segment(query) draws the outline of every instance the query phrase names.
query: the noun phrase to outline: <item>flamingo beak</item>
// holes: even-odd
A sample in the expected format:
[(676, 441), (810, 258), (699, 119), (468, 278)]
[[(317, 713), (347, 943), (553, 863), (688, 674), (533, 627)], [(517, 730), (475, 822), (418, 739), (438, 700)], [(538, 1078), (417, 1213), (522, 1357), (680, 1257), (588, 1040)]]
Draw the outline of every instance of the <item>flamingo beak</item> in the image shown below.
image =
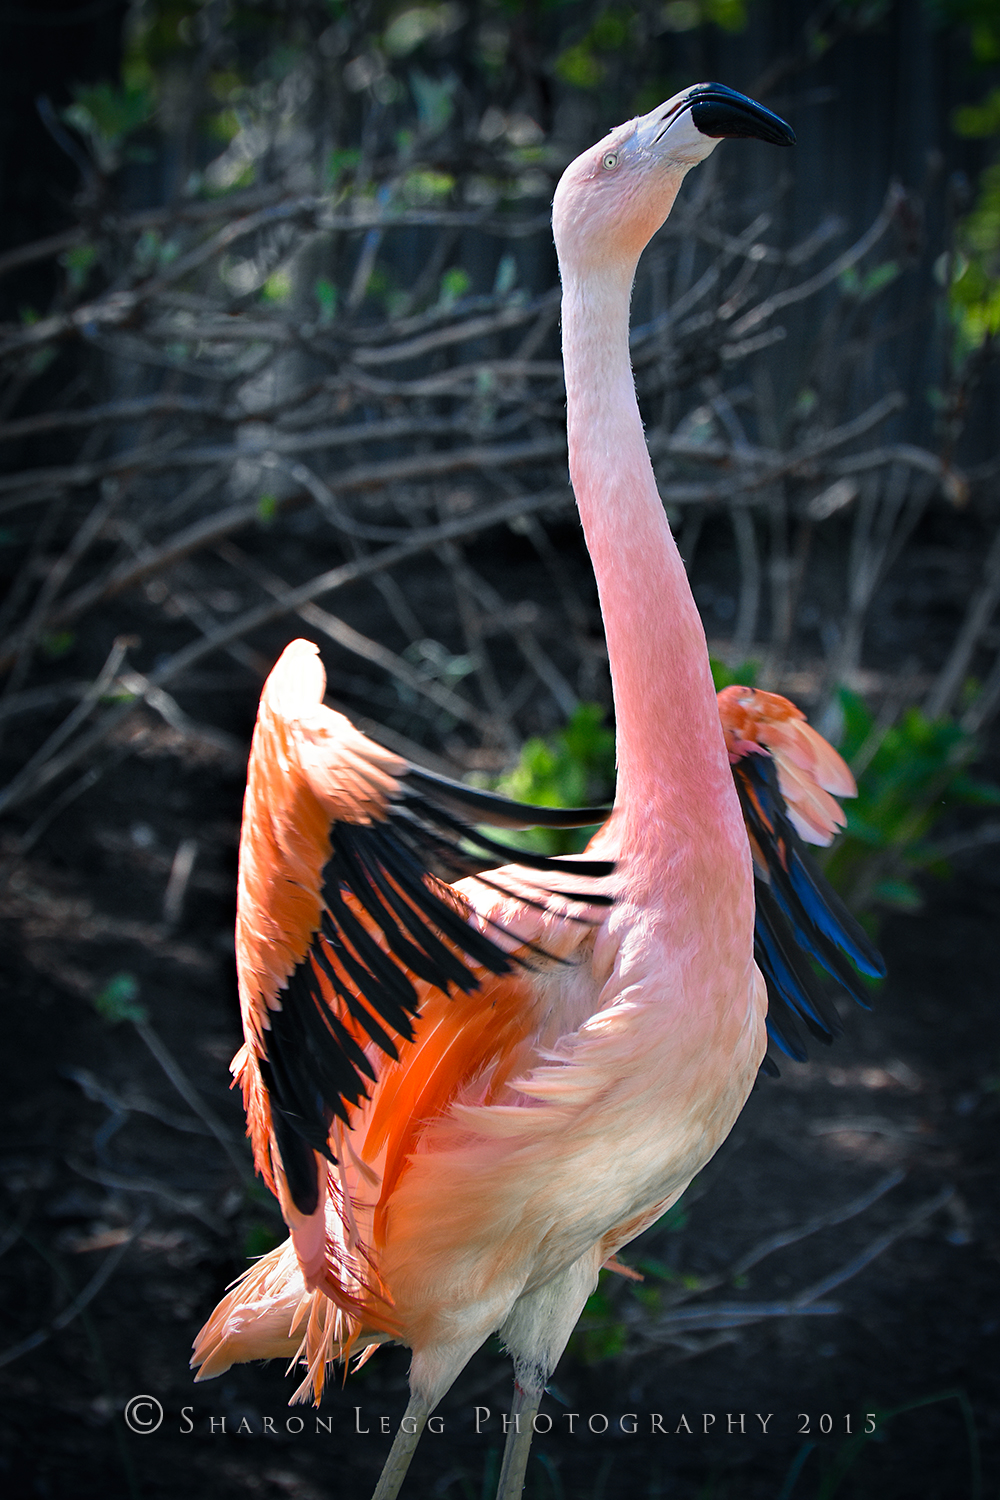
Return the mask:
[(711, 138), (757, 138), (779, 146), (787, 147), (795, 144), (796, 138), (792, 128), (778, 116), (750, 98), (718, 83), (699, 85), (689, 93), (687, 100), (692, 121), (701, 134)]

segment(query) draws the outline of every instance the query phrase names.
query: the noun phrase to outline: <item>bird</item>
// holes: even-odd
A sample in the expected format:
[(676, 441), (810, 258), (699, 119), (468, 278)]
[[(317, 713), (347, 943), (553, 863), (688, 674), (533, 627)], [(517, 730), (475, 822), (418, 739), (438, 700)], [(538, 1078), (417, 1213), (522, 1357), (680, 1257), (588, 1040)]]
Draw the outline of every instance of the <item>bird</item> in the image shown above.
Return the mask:
[[(827, 1042), (840, 1023), (816, 966), (865, 1004), (861, 975), (885, 972), (875, 948), (811, 863), (804, 845), (828, 843), (844, 819), (838, 799), (856, 791), (848, 767), (786, 698), (745, 686), (714, 692), (704, 631), (656, 485), (638, 408), (628, 350), (629, 300), (639, 254), (667, 217), (686, 173), (728, 136), (792, 145), (792, 129), (764, 106), (719, 83), (698, 84), (612, 132), (567, 167), (554, 194), (553, 226), (560, 267), (570, 475), (603, 611), (614, 703), (618, 778), (612, 810), (528, 807), (425, 770), (375, 743), (324, 703), (325, 675), (316, 645), (300, 639), (288, 645), (263, 688), (251, 750), (240, 847), (236, 941), (245, 1040), (231, 1066), (243, 1092), (256, 1166), (280, 1202), (290, 1238), (249, 1267), (197, 1335), (192, 1363), (204, 1380), (241, 1361), (282, 1356), (305, 1372), (292, 1400), (319, 1400), (331, 1361), (362, 1363), (385, 1341), (411, 1349), (410, 1398), (373, 1497), (396, 1497), (426, 1421), (477, 1349), (496, 1333), (513, 1359), (515, 1386), (497, 1500), (521, 1495), (538, 1404), (603, 1265), (669, 1209), (726, 1138), (771, 1054), (805, 1055), (801, 1026)], [(581, 854), (549, 858), (503, 842), (511, 828), (601, 825)]]

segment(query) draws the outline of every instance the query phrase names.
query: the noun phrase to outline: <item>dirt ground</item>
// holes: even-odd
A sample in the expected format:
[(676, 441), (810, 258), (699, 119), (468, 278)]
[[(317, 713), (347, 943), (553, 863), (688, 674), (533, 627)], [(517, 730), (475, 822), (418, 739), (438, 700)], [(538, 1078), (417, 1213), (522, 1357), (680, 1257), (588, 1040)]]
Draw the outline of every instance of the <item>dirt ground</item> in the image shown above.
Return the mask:
[[(221, 666), (185, 684), (184, 712), (220, 731), (212, 738), (172, 728), (147, 710), (131, 720), (101, 781), (68, 807), (9, 875), (4, 902), (5, 1073), (0, 1258), (0, 1483), (6, 1495), (53, 1497), (364, 1497), (371, 1489), (406, 1399), (406, 1352), (385, 1349), (313, 1409), (286, 1407), (293, 1386), (278, 1364), (242, 1368), (196, 1387), (187, 1366), (192, 1338), (230, 1280), (280, 1234), (274, 1207), (246, 1172), (239, 1101), (228, 1089), (227, 1064), (239, 1041), (232, 942), (232, 903), (243, 762), (258, 686), (251, 671)], [(525, 1495), (610, 1500), (620, 1497), (931, 1500), (994, 1494), (1000, 1445), (997, 1172), (1000, 1066), (995, 970), (1000, 874), (989, 848), (961, 857), (950, 882), (929, 884), (923, 912), (886, 920), (880, 933), (891, 973), (870, 1015), (845, 1011), (845, 1038), (757, 1088), (731, 1138), (685, 1199), (686, 1211), (630, 1247), (624, 1258), (648, 1268), (641, 1288), (612, 1277), (561, 1364), (545, 1406), (553, 1431), (537, 1438)], [(441, 1408), (443, 1431), (425, 1436), (404, 1493), (411, 1498), (491, 1496), (510, 1391), (509, 1362), (489, 1347), (478, 1354)], [(152, 1055), (160, 1041), (228, 1133), (231, 1160)], [(128, 974), (149, 1026), (102, 1018), (90, 997)], [(676, 1291), (704, 1289), (683, 1305), (729, 1327), (658, 1328)], [(194, 839), (194, 866), (180, 912), (164, 901), (179, 847)], [(140, 1394), (161, 1403), (164, 1420), (154, 1431), (131, 1431), (122, 1412)], [(825, 1216), (829, 1222), (740, 1271), (752, 1248)], [(790, 1305), (828, 1278), (806, 1313)], [(138, 1405), (132, 1423), (150, 1425), (154, 1407)]]

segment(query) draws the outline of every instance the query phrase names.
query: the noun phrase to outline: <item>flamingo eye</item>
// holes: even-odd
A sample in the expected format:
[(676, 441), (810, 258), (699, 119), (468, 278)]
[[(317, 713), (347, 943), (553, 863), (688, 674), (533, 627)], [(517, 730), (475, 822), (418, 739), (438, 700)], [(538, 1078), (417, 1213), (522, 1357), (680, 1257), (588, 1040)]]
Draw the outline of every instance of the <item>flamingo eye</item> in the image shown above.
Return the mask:
[(618, 163), (618, 154), (615, 152), (609, 152), (603, 156), (603, 167), (608, 170), (614, 169)]

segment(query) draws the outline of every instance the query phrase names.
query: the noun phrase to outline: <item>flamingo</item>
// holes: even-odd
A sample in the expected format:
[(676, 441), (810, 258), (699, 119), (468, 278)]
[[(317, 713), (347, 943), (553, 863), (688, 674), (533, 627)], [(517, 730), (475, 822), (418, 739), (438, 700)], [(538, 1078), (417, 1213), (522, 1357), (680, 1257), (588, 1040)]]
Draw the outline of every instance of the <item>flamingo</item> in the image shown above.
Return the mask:
[[(654, 482), (627, 352), (629, 295), (640, 252), (666, 218), (686, 172), (728, 135), (792, 144), (792, 130), (763, 106), (719, 84), (699, 84), (611, 133), (568, 166), (555, 194), (553, 224), (561, 271), (570, 473), (600, 593), (614, 695), (619, 773), (613, 810), (529, 808), (429, 773), (367, 739), (324, 703), (325, 677), (316, 646), (300, 639), (287, 647), (262, 691), (248, 771), (238, 882), (237, 949), (245, 1041), (231, 1066), (242, 1087), (257, 1168), (279, 1200), (291, 1236), (237, 1281), (198, 1335), (193, 1362), (204, 1380), (240, 1361), (283, 1356), (306, 1369), (293, 1400), (320, 1399), (328, 1365), (395, 1339), (411, 1348), (410, 1399), (374, 1496), (396, 1497), (425, 1422), (475, 1351), (496, 1332), (513, 1358), (515, 1389), (498, 1500), (521, 1495), (538, 1401), (604, 1264), (671, 1206), (728, 1135), (764, 1062), (768, 1019), (778, 1050), (803, 1055), (798, 1020), (826, 1040), (838, 1024), (805, 950), (863, 1003), (855, 972), (882, 973), (878, 954), (805, 857), (802, 842), (827, 843), (843, 820), (837, 799), (856, 790), (846, 765), (785, 698), (736, 686), (715, 697), (703, 628)], [(504, 828), (584, 825), (604, 821), (581, 856), (529, 856), (501, 842)]]

